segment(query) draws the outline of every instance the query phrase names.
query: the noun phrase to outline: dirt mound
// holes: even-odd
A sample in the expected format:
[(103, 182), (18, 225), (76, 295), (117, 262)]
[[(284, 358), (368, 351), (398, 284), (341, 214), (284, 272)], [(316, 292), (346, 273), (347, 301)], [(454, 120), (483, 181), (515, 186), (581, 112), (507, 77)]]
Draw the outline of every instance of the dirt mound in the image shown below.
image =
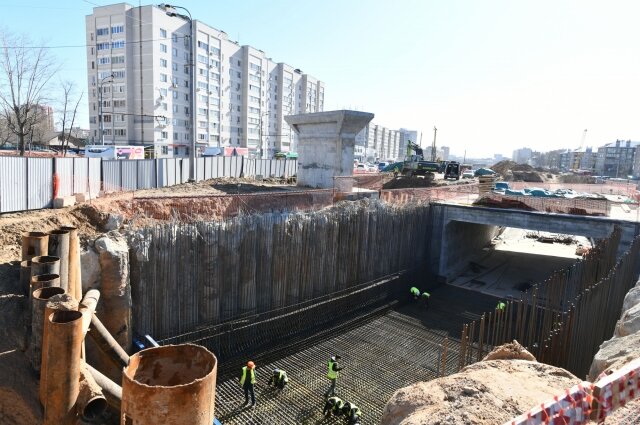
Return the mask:
[(553, 176), (547, 178), (547, 174), (541, 169), (537, 169), (527, 164), (519, 164), (513, 161), (505, 160), (494, 164), (491, 168), (502, 176), (505, 181), (520, 181), (541, 183), (553, 178)]
[(414, 177), (400, 177), (390, 180), (383, 185), (383, 189), (392, 189), (415, 188), (419, 188), (434, 187), (440, 185), (432, 178), (425, 177), (425, 178), (412, 176)]
[(565, 174), (558, 177), (559, 183), (572, 184), (595, 184), (596, 182), (595, 177), (589, 176), (569, 174)]
[(529, 352), (520, 344), (515, 340), (511, 343), (508, 343), (495, 348), (486, 356), (483, 359), (483, 361), (494, 360), (519, 360), (536, 361), (536, 358)]
[(547, 400), (578, 383), (579, 379), (563, 369), (536, 362), (520, 360), (492, 360), (477, 363), (464, 368), (460, 373), (428, 382), (421, 382), (399, 390), (392, 396), (386, 406), (381, 423), (385, 425), (457, 425), (490, 425), (501, 424), (539, 404), (543, 400)]

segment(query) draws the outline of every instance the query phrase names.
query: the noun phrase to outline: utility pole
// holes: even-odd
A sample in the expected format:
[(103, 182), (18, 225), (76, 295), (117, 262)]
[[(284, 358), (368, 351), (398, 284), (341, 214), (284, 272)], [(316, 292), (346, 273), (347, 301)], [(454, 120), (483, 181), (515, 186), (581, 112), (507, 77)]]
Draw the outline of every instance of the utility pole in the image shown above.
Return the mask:
[[(105, 80), (110, 78), (114, 78), (113, 72), (112, 74), (103, 78), (98, 85), (99, 105), (98, 111), (99, 119), (99, 131), (100, 141), (103, 146), (104, 144), (104, 131), (103, 108), (102, 104), (103, 102), (103, 89)], [(114, 137), (114, 134), (111, 135)], [(113, 115), (112, 120), (113, 122)], [(64, 128), (63, 131), (64, 133)]]
[(432, 145), (431, 160), (433, 162), (435, 162), (436, 158), (436, 141), (437, 129), (434, 125), (434, 136)]

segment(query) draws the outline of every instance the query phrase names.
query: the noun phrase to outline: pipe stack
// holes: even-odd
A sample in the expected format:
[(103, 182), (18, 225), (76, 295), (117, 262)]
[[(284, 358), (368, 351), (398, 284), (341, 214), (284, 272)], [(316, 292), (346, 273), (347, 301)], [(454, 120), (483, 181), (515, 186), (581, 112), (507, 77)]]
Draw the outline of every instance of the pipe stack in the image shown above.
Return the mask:
[(48, 253), (48, 242), (49, 238), (48, 234), (41, 232), (27, 232), (22, 235), (22, 261), (32, 260), (30, 259), (37, 256), (46, 256)]
[(60, 276), (60, 286), (68, 293), (74, 297), (74, 291), (69, 288), (69, 265), (70, 243), (70, 232), (65, 230), (58, 229), (50, 232), (49, 237), (48, 252), (53, 256), (57, 256), (60, 260), (59, 272)]
[(31, 315), (31, 337), (29, 347), (30, 358), (32, 365), (37, 372), (40, 371), (42, 355), (42, 344), (44, 317), (44, 312), (45, 306), (48, 300), (55, 295), (59, 295), (64, 294), (64, 289), (57, 287), (45, 287), (33, 291)]
[(69, 262), (68, 271), (69, 269), (68, 277), (70, 290), (68, 292), (78, 300), (82, 300), (82, 294), (81, 272), (80, 249), (80, 241), (77, 228), (72, 226), (62, 226), (59, 230), (69, 232)]

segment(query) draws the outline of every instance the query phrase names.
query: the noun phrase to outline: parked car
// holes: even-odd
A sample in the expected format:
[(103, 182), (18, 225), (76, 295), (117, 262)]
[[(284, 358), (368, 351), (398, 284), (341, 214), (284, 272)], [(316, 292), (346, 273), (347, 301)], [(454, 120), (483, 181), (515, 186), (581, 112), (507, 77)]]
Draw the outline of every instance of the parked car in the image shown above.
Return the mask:
[(386, 162), (379, 162), (377, 165), (378, 170), (381, 171), (388, 165), (390, 164)]
[(462, 178), (464, 179), (469, 178), (473, 179), (474, 177), (474, 172), (469, 170), (462, 172)]

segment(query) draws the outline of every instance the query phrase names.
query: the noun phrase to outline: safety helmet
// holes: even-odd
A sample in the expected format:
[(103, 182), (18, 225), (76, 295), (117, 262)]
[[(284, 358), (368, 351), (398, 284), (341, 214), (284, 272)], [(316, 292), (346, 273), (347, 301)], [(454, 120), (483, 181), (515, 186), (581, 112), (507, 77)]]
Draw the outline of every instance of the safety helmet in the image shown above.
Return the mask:
[(255, 366), (254, 362), (252, 361), (248, 361), (247, 366), (249, 369), (253, 369)]
[(276, 368), (272, 371), (277, 374), (278, 373), (281, 371), (277, 368)]

